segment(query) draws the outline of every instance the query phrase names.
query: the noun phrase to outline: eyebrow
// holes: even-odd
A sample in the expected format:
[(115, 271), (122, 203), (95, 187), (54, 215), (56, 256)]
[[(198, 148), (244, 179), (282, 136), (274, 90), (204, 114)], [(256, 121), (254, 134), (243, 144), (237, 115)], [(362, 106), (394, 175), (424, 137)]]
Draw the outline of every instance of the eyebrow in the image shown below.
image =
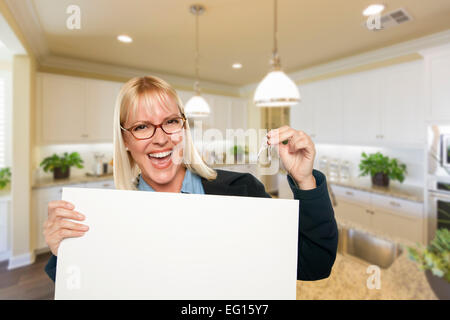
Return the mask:
[[(134, 122), (131, 126), (134, 126), (139, 123), (148, 123), (152, 124), (151, 123), (150, 121), (142, 120), (138, 120)], [(181, 115), (177, 114), (173, 113), (175, 114), (172, 114), (164, 118), (163, 121), (167, 120), (173, 117), (181, 117)]]

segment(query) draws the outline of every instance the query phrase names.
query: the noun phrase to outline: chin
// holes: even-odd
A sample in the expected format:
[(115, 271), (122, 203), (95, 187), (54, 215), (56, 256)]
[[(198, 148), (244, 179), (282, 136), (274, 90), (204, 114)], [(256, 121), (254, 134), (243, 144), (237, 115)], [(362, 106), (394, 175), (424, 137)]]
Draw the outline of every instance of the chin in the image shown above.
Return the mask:
[(169, 167), (162, 169), (155, 168), (150, 165), (145, 167), (144, 166), (144, 170), (141, 170), (144, 177), (153, 182), (160, 185), (164, 185), (170, 183), (175, 177), (178, 170), (180, 166), (172, 163)]

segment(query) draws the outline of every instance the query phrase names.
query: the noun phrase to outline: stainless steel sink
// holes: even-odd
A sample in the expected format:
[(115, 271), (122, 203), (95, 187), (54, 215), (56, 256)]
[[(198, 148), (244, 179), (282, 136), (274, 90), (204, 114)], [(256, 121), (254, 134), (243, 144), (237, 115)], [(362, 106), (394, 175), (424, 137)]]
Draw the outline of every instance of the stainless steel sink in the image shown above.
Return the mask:
[(376, 265), (383, 269), (388, 268), (402, 252), (401, 246), (393, 242), (373, 236), (362, 231), (354, 229), (350, 229), (339, 227), (338, 251), (339, 253), (352, 256), (369, 264)]

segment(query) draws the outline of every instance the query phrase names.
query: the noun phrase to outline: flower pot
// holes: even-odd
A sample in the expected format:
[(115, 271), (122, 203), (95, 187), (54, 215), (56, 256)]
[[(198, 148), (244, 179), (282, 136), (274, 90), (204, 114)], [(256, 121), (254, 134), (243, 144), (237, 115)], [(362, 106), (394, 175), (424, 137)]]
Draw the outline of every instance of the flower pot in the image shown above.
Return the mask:
[(389, 177), (387, 174), (380, 172), (372, 176), (372, 181), (373, 185), (384, 187), (388, 187), (389, 185)]
[(427, 279), (430, 286), (437, 297), (441, 300), (450, 300), (450, 283), (448, 282), (443, 278), (433, 275), (431, 271), (426, 269), (425, 274)]
[(70, 174), (70, 167), (64, 172), (62, 172), (61, 168), (54, 168), (54, 179), (64, 179), (69, 178)]

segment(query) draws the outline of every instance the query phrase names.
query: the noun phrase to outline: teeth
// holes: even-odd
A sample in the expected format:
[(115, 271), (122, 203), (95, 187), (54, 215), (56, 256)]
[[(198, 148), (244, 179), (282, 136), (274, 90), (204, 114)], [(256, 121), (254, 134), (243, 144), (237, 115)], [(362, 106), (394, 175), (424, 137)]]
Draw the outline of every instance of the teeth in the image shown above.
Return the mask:
[(173, 151), (169, 151), (165, 152), (162, 152), (158, 153), (148, 154), (149, 157), (162, 158), (167, 156), (171, 154), (172, 152)]

